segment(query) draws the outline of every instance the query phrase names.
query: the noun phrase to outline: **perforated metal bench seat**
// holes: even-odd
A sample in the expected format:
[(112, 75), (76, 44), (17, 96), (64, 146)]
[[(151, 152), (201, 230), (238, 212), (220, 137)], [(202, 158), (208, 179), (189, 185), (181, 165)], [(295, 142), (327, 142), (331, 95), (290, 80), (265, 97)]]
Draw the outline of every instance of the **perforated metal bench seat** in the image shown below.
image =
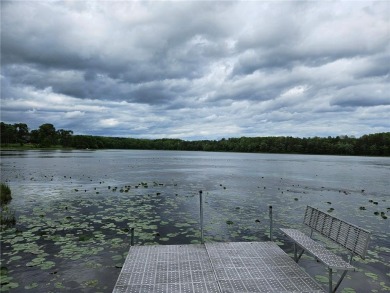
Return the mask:
[(297, 244), (312, 255), (329, 268), (335, 269), (346, 270), (355, 270), (355, 267), (351, 265), (345, 261), (339, 256), (335, 254), (330, 251), (322, 244), (312, 239), (308, 236), (300, 231), (295, 229), (287, 229), (281, 228), (281, 231), (287, 235), (290, 238)]

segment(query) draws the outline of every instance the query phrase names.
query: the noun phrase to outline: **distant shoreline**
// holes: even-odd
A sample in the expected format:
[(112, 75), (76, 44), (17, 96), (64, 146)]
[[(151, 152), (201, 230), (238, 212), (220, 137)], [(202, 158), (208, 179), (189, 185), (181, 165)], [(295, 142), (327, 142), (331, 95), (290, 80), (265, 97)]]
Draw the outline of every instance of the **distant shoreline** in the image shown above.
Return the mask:
[(217, 140), (185, 140), (177, 138), (162, 138), (156, 139), (116, 137), (85, 135), (75, 135), (72, 130), (56, 129), (53, 124), (47, 123), (41, 125), (37, 130), (30, 130), (26, 123), (8, 124), (1, 122), (1, 148), (14, 149), (116, 149), (194, 151), (221, 152), (258, 153), (293, 154), (332, 155), (367, 156), (378, 156), (383, 157), (390, 156), (390, 132), (376, 133), (364, 135), (358, 138), (354, 136), (343, 135), (334, 137), (307, 137), (277, 136), (238, 137), (224, 138)]
[(240, 151), (214, 150), (192, 150), (170, 149), (152, 149), (144, 148), (146, 149), (134, 148), (86, 148), (64, 147), (60, 146), (44, 147), (28, 144), (25, 144), (22, 146), (15, 144), (9, 144), (7, 145), (0, 145), (0, 151), (14, 151), (31, 150), (44, 151), (67, 150), (76, 150), (84, 151), (111, 150), (134, 150), (157, 151), (180, 151), (211, 152), (222, 153), (220, 152), (233, 153), (240, 153), (263, 154), (274, 154), (297, 155), (312, 155), (335, 156), (344, 156), (367, 157), (390, 157), (390, 155), (373, 155), (361, 154), (357, 155), (347, 154), (339, 154), (317, 153), (302, 153), (292, 152), (288, 153), (282, 152), (267, 152), (251, 151), (253, 152), (245, 151)]

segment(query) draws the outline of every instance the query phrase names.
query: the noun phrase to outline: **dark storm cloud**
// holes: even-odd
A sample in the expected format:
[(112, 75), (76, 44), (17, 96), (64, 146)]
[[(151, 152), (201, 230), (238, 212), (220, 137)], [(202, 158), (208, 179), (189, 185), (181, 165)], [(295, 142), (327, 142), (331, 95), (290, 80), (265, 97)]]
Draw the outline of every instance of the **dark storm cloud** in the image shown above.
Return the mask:
[[(340, 131), (357, 135), (370, 131), (371, 121), (375, 121), (375, 130), (386, 131), (388, 125), (368, 116), (380, 117), (389, 111), (389, 96), (390, 4), (385, 2), (287, 2), (195, 1), (191, 2), (127, 1), (1, 1), (1, 50), (2, 120), (16, 123), (20, 117), (27, 117), (31, 125), (48, 122), (84, 133), (129, 136), (194, 138), (251, 135), (334, 135)], [(350, 113), (349, 122), (345, 122), (344, 112)], [(337, 127), (337, 121), (343, 121), (341, 129)]]
[[(52, 5), (48, 2), (22, 2), (11, 5), (6, 5), (3, 12), (2, 55), (4, 64), (30, 64), (37, 65), (43, 70), (48, 69), (94, 71), (106, 74), (114, 79), (121, 79), (131, 83), (145, 82), (158, 79), (187, 77), (194, 78), (202, 75), (202, 61), (207, 61), (221, 51), (218, 44), (208, 43), (206, 39), (218, 39), (224, 28), (214, 21), (212, 15), (217, 10), (216, 5), (208, 5), (192, 3), (164, 4), (157, 3), (156, 14), (146, 17), (145, 21), (130, 23), (108, 19), (110, 13), (97, 14), (101, 19), (94, 20), (88, 11), (84, 17), (72, 7)], [(133, 3), (128, 2), (114, 2), (112, 9), (119, 10), (123, 8), (131, 14)], [(110, 5), (106, 4), (102, 9), (110, 9)], [(147, 12), (149, 4), (142, 8)], [(212, 7), (204, 12), (205, 6)], [(101, 31), (103, 25), (107, 32)], [(192, 17), (192, 13), (197, 14), (196, 18)], [(202, 7), (202, 13), (197, 13)], [(91, 24), (87, 23), (92, 20)]]
[(357, 69), (354, 76), (358, 79), (365, 78), (382, 78), (389, 83), (390, 83), (390, 54), (384, 54), (386, 55), (382, 55), (374, 56), (368, 60), (367, 61), (361, 68)]
[(369, 86), (362, 86), (358, 85), (353, 87), (346, 88), (339, 91), (338, 96), (331, 100), (330, 104), (333, 105), (349, 107), (358, 107), (381, 106), (390, 106), (390, 100), (389, 96), (390, 90), (390, 84), (373, 84)]

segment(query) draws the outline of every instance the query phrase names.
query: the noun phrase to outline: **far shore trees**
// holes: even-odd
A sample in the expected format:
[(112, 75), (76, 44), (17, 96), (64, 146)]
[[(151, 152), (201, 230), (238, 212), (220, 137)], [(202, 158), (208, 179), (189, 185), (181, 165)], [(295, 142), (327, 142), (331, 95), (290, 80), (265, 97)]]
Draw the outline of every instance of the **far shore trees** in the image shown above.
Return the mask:
[(306, 154), (341, 155), (376, 156), (390, 156), (390, 132), (370, 134), (357, 138), (353, 136), (319, 137), (306, 138), (288, 137), (248, 137), (232, 138), (217, 140), (209, 140), (187, 141), (179, 139), (143, 139), (116, 137), (109, 137), (85, 135), (74, 135), (72, 130), (56, 130), (53, 124), (47, 123), (41, 125), (38, 129), (29, 131), (27, 124), (21, 123), (12, 125), (1, 122), (1, 143), (2, 147), (18, 144), (22, 145), (29, 143), (29, 147), (38, 147), (42, 148), (53, 147), (58, 147), (84, 149), (133, 149), (156, 150), (175, 150), (200, 151), (269, 153)]

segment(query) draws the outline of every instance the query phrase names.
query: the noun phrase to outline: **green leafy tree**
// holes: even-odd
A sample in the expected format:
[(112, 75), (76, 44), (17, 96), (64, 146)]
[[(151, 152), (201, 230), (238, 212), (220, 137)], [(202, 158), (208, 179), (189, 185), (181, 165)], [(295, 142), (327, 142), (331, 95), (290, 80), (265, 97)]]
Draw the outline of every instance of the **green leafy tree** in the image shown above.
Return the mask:
[(15, 143), (17, 138), (17, 135), (16, 130), (14, 125), (8, 124), (1, 122), (0, 126), (1, 140), (1, 144), (6, 144)]
[(39, 136), (39, 143), (41, 147), (49, 147), (56, 144), (57, 142), (57, 133), (55, 128), (53, 124), (46, 123), (41, 125), (38, 130)]
[(21, 146), (26, 142), (29, 140), (29, 130), (27, 124), (23, 123), (18, 123), (14, 125), (16, 133), (16, 137)]
[(64, 147), (69, 147), (72, 145), (73, 133), (73, 132), (74, 131), (61, 129), (57, 131), (57, 135), (59, 144), (60, 144)]
[(32, 130), (30, 133), (30, 142), (33, 144), (38, 144), (40, 143), (39, 132), (38, 130)]

